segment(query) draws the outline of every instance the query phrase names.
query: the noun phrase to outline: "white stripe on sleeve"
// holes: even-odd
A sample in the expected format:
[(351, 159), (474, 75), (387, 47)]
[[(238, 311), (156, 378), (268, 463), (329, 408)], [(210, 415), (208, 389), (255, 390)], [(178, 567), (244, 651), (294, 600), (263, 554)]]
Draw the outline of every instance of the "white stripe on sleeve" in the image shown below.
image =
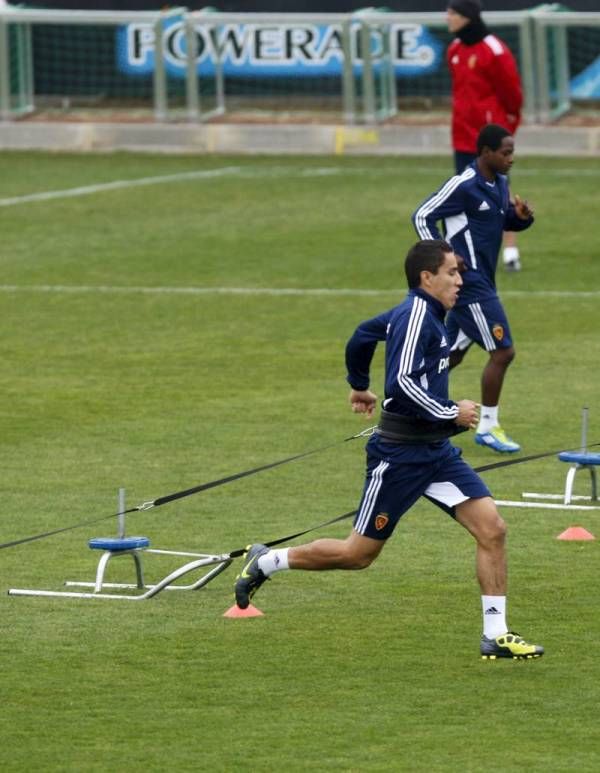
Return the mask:
[(423, 299), (416, 297), (414, 301), (409, 320), (407, 332), (401, 355), (397, 379), (399, 385), (403, 392), (414, 402), (436, 418), (443, 419), (454, 419), (457, 414), (456, 406), (446, 407), (435, 400), (424, 390), (417, 386), (413, 380), (407, 375), (413, 370), (415, 353), (426, 311), (426, 304)]
[(461, 183), (472, 178), (475, 174), (475, 170), (469, 167), (460, 175), (451, 177), (442, 187), (439, 191), (423, 203), (419, 209), (415, 212), (415, 227), (419, 236), (423, 239), (432, 239), (433, 235), (427, 225), (427, 217), (433, 213), (435, 209), (447, 200)]

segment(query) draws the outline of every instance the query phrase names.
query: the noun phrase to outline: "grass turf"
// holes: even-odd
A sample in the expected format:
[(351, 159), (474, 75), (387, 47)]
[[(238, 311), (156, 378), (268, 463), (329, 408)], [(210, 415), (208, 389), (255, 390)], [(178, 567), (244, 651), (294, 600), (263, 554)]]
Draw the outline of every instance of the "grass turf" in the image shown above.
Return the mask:
[[(1, 542), (115, 513), (118, 487), (126, 486), (129, 506), (346, 437), (365, 426), (347, 410), (343, 347), (358, 321), (394, 304), (403, 295), (402, 258), (414, 238), (408, 215), (448, 175), (449, 159), (238, 158), (3, 153), (0, 198), (192, 171), (216, 170), (216, 176), (0, 207), (3, 312)], [(547, 656), (534, 663), (479, 661), (480, 610), (471, 539), (427, 502), (409, 512), (375, 566), (363, 573), (280, 574), (255, 599), (265, 618), (227, 621), (221, 614), (231, 605), (234, 566), (199, 593), (165, 593), (146, 603), (0, 597), (2, 694), (0, 766), (6, 771), (205, 770), (402, 770), (477, 771), (514, 764), (532, 772), (599, 769), (598, 686), (597, 543), (562, 543), (554, 537), (575, 521), (600, 536), (599, 513), (508, 508), (510, 569), (509, 617), (516, 630), (547, 647)], [(537, 223), (520, 238), (523, 272), (497, 275), (519, 353), (505, 382), (501, 422), (529, 454), (579, 444), (581, 406), (591, 407), (589, 440), (600, 441), (600, 406), (597, 399), (599, 238), (590, 219), (599, 202), (600, 163), (587, 160), (525, 158), (516, 165), (512, 187), (536, 207)], [(219, 552), (295, 531), (356, 507), (363, 481), (362, 441), (353, 441), (318, 455), (128, 518), (128, 534), (148, 534), (154, 547)], [(88, 537), (116, 534), (112, 520), (0, 552), (2, 587), (60, 588), (64, 579), (93, 579), (98, 556), (86, 548)], [(518, 499), (523, 491), (560, 492), (568, 467), (552, 458), (485, 474), (497, 498)], [(484, 353), (472, 351), (450, 380), (453, 397), (476, 397)], [(222, 294), (221, 287), (353, 290), (354, 294)], [(107, 580), (132, 581), (134, 567), (123, 557), (108, 564)], [(474, 467), (498, 459), (468, 439), (460, 443)], [(170, 559), (148, 555), (144, 562), (149, 582), (174, 567)], [(122, 291), (139, 288), (213, 288), (203, 293)], [(380, 352), (373, 368), (373, 388), (381, 394)], [(579, 472), (577, 492), (588, 493), (588, 481)], [(344, 537), (347, 522), (326, 531)]]

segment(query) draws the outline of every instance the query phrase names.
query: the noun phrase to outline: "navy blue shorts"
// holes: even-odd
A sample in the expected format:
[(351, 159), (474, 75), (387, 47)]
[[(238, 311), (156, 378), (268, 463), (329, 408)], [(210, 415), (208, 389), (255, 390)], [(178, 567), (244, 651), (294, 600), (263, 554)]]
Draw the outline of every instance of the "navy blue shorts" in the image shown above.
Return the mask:
[(420, 497), (424, 496), (454, 518), (457, 505), (469, 499), (491, 496), (489, 489), (474, 471), (461, 457), (461, 452), (448, 441), (429, 445), (394, 445), (382, 442), (376, 434), (367, 443), (367, 470), (364, 489), (357, 515), (354, 521), (354, 528), (357, 533), (374, 539), (385, 540), (391, 536), (398, 521)]
[(497, 296), (493, 298), (451, 309), (446, 318), (446, 326), (448, 330), (451, 350), (465, 350), (473, 341), (488, 352), (496, 349), (509, 348), (513, 345), (509, 324), (503, 307)]

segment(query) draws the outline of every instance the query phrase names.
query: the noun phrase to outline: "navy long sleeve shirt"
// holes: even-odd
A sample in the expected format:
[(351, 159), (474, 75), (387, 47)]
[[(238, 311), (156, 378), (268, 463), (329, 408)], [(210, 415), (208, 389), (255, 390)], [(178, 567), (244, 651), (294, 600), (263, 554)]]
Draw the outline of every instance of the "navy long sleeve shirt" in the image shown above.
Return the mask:
[[(498, 174), (493, 182), (486, 181), (474, 161), (463, 173), (452, 177), (422, 203), (411, 216), (416, 231), (420, 239), (444, 239), (450, 243), (455, 253), (463, 258), (466, 268), (456, 306), (461, 306), (495, 296), (496, 292), (495, 275), (498, 255), (504, 231), (522, 231), (533, 223), (533, 217), (523, 220), (517, 216), (514, 205), (510, 202), (508, 183), (505, 175)], [(438, 220), (444, 222), (445, 237), (437, 225)]]
[(385, 370), (385, 398), (382, 404), (386, 411), (406, 416), (418, 417), (433, 422), (453, 420), (458, 416), (458, 406), (448, 398), (448, 371), (450, 350), (444, 321), (445, 311), (441, 303), (421, 289), (412, 289), (400, 305), (360, 324), (348, 342), (346, 348), (347, 381), (356, 390), (366, 390), (369, 386), (371, 361), (379, 341), (386, 341)]

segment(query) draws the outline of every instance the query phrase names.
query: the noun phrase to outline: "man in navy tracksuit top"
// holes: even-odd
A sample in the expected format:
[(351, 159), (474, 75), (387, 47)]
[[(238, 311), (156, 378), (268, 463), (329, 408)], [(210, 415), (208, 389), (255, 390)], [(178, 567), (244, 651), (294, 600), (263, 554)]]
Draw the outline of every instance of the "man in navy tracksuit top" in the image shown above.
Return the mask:
[(370, 364), (378, 342), (386, 341), (385, 397), (379, 426), (367, 443), (367, 472), (362, 496), (351, 534), (345, 540), (321, 539), (292, 548), (270, 549), (259, 542), (247, 547), (241, 572), (236, 579), (235, 595), (239, 608), (247, 608), (253, 595), (269, 576), (283, 569), (325, 570), (366, 568), (376, 559), (401, 517), (423, 495), (454, 518), (476, 538), (477, 573), (482, 595), (484, 629), (480, 649), (483, 658), (536, 658), (545, 651), (506, 629), (506, 580), (505, 525), (485, 484), (447, 438), (476, 426), (478, 404), (469, 400), (453, 401), (448, 398), (448, 372), (450, 349), (444, 315), (455, 304), (462, 281), (457, 259), (449, 244), (441, 240), (419, 241), (407, 254), (405, 269), (409, 287), (408, 296), (400, 305), (360, 324), (346, 346), (347, 379), (351, 386), (350, 400), (353, 411), (371, 416), (378, 398), (369, 389)]
[(533, 214), (527, 203), (516, 196), (514, 205), (510, 200), (506, 175), (512, 164), (514, 151), (514, 141), (509, 131), (499, 125), (489, 124), (482, 129), (477, 140), (478, 157), (463, 173), (451, 178), (437, 191), (425, 200), (413, 214), (412, 220), (420, 239), (441, 238), (437, 222), (444, 221), (445, 237), (464, 262), (463, 284), (456, 305), (448, 315), (447, 324), (451, 340), (450, 369), (460, 363), (470, 345), (475, 342), (490, 354), (482, 375), (481, 417), (475, 436), (475, 441), (498, 452), (510, 453), (520, 451), (520, 446), (505, 434), (499, 423), (498, 406), (505, 373), (515, 355), (509, 324), (496, 290), (495, 277), (498, 254), (504, 231), (519, 231), (527, 228), (533, 223)]

